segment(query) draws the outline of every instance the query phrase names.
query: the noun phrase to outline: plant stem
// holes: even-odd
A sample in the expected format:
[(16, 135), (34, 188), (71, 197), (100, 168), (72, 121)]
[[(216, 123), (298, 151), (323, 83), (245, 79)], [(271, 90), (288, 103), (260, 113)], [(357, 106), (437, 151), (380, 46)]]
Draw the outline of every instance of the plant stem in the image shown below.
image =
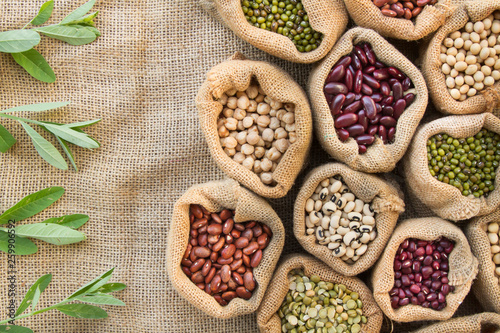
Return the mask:
[(0, 113), (0, 117), (2, 117), (15, 120), (22, 121), (35, 124), (38, 125), (43, 126), (43, 123), (33, 120), (19, 117), (13, 116), (8, 114)]
[(0, 320), (0, 324), (5, 324), (11, 321), (22, 319), (27, 317), (42, 313), (56, 308), (61, 305), (65, 304), (72, 301), (72, 299), (66, 299), (61, 302), (52, 306), (42, 309), (35, 311), (22, 315), (17, 316), (13, 318), (8, 319), (1, 321)]

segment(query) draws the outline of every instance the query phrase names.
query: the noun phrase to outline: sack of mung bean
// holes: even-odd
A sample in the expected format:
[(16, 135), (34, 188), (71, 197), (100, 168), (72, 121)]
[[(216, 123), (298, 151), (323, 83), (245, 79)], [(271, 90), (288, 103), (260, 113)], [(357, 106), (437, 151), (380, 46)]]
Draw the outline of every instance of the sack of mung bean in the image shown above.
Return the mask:
[(333, 46), (347, 26), (348, 17), (343, 0), (318, 1), (314, 0), (285, 0), (281, 1), (261, 0), (201, 0), (202, 6), (231, 29), (239, 37), (267, 53), (286, 60), (299, 63), (310, 63), (318, 61), (324, 57)]
[(457, 221), (488, 214), (497, 209), (500, 204), (500, 191), (495, 185), (495, 178), (498, 177), (500, 157), (500, 120), (489, 113), (475, 115), (449, 116), (435, 120), (419, 127), (406, 154), (404, 162), (404, 172), (409, 191), (425, 204), (439, 216), (445, 219)]
[(439, 29), (430, 42), (423, 58), (422, 72), (426, 80), (433, 103), (439, 111), (448, 114), (473, 114), (485, 112), (491, 112), (500, 101), (500, 62), (499, 58), (500, 50), (500, 40), (497, 36), (500, 32), (500, 2), (496, 0), (486, 0), (482, 1), (470, 1), (459, 6), (447, 22)]
[(313, 117), (318, 140), (322, 146), (333, 158), (346, 164), (353, 169), (370, 173), (390, 172), (404, 154), (419, 123), (424, 114), (428, 100), (427, 89), (423, 77), (415, 66), (381, 36), (372, 30), (360, 28), (355, 28), (346, 32), (328, 55), (312, 72), (309, 79), (309, 93), (312, 105)]
[(488, 311), (500, 312), (500, 252), (499, 237), (500, 209), (491, 214), (474, 219), (466, 226), (466, 232), (473, 254), (478, 258), (479, 264), (479, 270), (476, 281), (474, 283), (472, 289), (478, 300), (484, 309)]
[(315, 168), (308, 174), (295, 202), (294, 215), (294, 234), (304, 249), (323, 261), (334, 270), (346, 276), (352, 276), (357, 275), (374, 265), (380, 256), (396, 224), (399, 214), (404, 211), (404, 202), (400, 197), (396, 188), (377, 176), (354, 171), (342, 164), (332, 163)]
[(312, 129), (311, 113), (305, 92), (300, 87), (289, 75), (282, 70), (265, 62), (247, 60), (238, 52), (233, 58), (214, 67), (207, 73), (207, 79), (200, 89), (196, 98), (196, 103), (199, 113), (200, 124), (212, 156), (219, 167), (229, 176), (259, 195), (266, 197), (276, 198), (285, 196), (293, 184), (303, 165), (311, 143)]
[(390, 319), (401, 322), (406, 322), (424, 320), (445, 320), (451, 318), (468, 293), (478, 270), (478, 262), (471, 252), (467, 239), (461, 230), (454, 224), (436, 217), (405, 220), (397, 226), (380, 259), (373, 270), (371, 279), (373, 286), (374, 297), (381, 309)]
[(494, 333), (500, 331), (500, 314), (489, 312), (484, 312), (473, 315), (455, 318), (442, 322), (433, 324), (413, 332), (411, 333), (428, 333), (443, 332), (466, 333)]
[[(227, 179), (193, 186), (180, 197), (174, 207), (167, 245), (167, 272), (175, 289), (194, 306), (212, 316), (219, 318), (229, 318), (253, 312), (258, 308), (283, 248), (285, 235), (283, 226), (278, 216), (266, 201), (239, 185), (236, 181)], [(246, 221), (251, 221), (253, 228), (246, 228)]]
[[(260, 307), (257, 312), (257, 322), (261, 333), (270, 333), (289, 332), (294, 328), (298, 331), (303, 331), (298, 327), (303, 326), (308, 330), (315, 328), (326, 328), (329, 333), (331, 328), (343, 327), (342, 332), (379, 332), (382, 324), (383, 315), (373, 298), (370, 289), (360, 280), (354, 277), (346, 277), (333, 271), (322, 262), (308, 255), (300, 254), (294, 254), (285, 256), (275, 272)], [(294, 301), (298, 306), (291, 308), (289, 312), (283, 307)]]

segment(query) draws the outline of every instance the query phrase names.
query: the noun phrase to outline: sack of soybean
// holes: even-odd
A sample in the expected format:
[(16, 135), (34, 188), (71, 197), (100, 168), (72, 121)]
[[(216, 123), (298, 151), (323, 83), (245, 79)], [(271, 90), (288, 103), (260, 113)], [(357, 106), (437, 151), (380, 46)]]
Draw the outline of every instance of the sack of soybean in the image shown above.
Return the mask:
[(498, 208), (500, 204), (500, 191), (495, 183), (495, 179), (499, 174), (500, 148), (493, 142), (498, 142), (500, 131), (500, 119), (488, 113), (474, 115), (450, 116), (437, 119), (419, 127), (405, 156), (404, 163), (404, 171), (408, 190), (440, 217), (454, 221), (464, 220), (477, 216), (489, 214)]
[(473, 292), (483, 308), (487, 311), (500, 312), (500, 287), (499, 282), (500, 274), (500, 264), (494, 264), (494, 255), (498, 263), (500, 258), (499, 236), (500, 210), (497, 210), (491, 214), (485, 216), (474, 218), (471, 222), (467, 224), (466, 232), (473, 254), (478, 258), (479, 264), (479, 271), (476, 279), (472, 287)]
[[(273, 209), (266, 201), (239, 185), (236, 181), (227, 179), (222, 181), (215, 181), (192, 186), (175, 203), (168, 237), (167, 250), (167, 272), (171, 281), (177, 292), (195, 307), (212, 316), (224, 319), (254, 312), (262, 301), (267, 286), (270, 280), (283, 248), (285, 236), (284, 228), (280, 219)], [(262, 258), (257, 267), (253, 268), (253, 275), (256, 285), (251, 296), (248, 300), (237, 297), (233, 299), (225, 306), (220, 305), (213, 296), (209, 295), (192, 281), (183, 270), (181, 265), (188, 247), (196, 248), (198, 242), (188, 244), (191, 233), (200, 229), (191, 230), (190, 209), (194, 203), (210, 213), (217, 213), (227, 209), (235, 211), (233, 220), (235, 225), (243, 222), (252, 221), (260, 222), (269, 228), (272, 233), (271, 240), (262, 252)], [(228, 237), (224, 234), (219, 240)], [(217, 266), (214, 262), (211, 269)], [(211, 256), (206, 260), (212, 260)]]
[(500, 314), (489, 312), (478, 313), (478, 314), (450, 319), (443, 322), (433, 324), (413, 332), (411, 333), (429, 333), (442, 332), (465, 333), (492, 333), (500, 331)]
[[(274, 56), (297, 63), (312, 63), (320, 60), (328, 53), (345, 29), (348, 21), (348, 15), (342, 0), (319, 1), (315, 0), (285, 0), (277, 4), (269, 0), (260, 1), (250, 0), (201, 0), (201, 5), (210, 13), (233, 31), (237, 36), (256, 47)], [(291, 11), (291, 15), (286, 15), (287, 11)]]
[(196, 98), (196, 103), (199, 113), (200, 124), (211, 154), (217, 165), (229, 176), (259, 195), (271, 198), (284, 197), (293, 184), (304, 163), (311, 144), (312, 130), (311, 114), (306, 94), (296, 82), (283, 70), (266, 62), (247, 60), (237, 52), (231, 59), (212, 68), (207, 75), (207, 79), (201, 87)]
[(331, 163), (319, 167), (311, 171), (306, 177), (295, 202), (294, 215), (294, 232), (295, 236), (304, 249), (327, 264), (335, 271), (346, 276), (358, 275), (373, 266), (380, 256), (395, 227), (400, 213), (404, 211), (404, 203), (396, 187), (380, 177), (352, 170), (348, 167), (339, 163)]
[[(426, 320), (446, 320), (451, 318), (468, 293), (478, 270), (478, 262), (472, 253), (464, 233), (452, 223), (435, 217), (406, 220), (398, 224), (381, 257), (375, 266), (371, 277), (374, 297), (384, 314), (392, 320), (400, 322), (406, 322)], [(444, 308), (436, 311), (431, 304), (435, 301), (440, 302), (435, 304), (436, 308), (444, 304)], [(420, 287), (415, 281), (418, 277), (420, 281)], [(444, 259), (448, 260), (446, 264), (442, 263)], [(431, 282), (440, 282), (432, 286)], [(407, 289), (411, 294), (411, 298), (407, 293)], [(413, 274), (413, 279), (408, 275)]]
[(446, 20), (451, 14), (453, 8), (450, 0), (440, 0), (434, 5), (429, 5), (425, 6), (415, 19), (410, 20), (404, 18), (390, 17), (382, 14), (381, 9), (374, 4), (374, 0), (345, 0), (345, 4), (350, 15), (357, 25), (375, 30), (384, 37), (399, 39), (410, 41), (419, 40), (436, 31)]
[[(328, 329), (342, 327), (342, 332), (379, 332), (382, 325), (383, 314), (373, 298), (371, 291), (360, 279), (353, 277), (347, 277), (337, 273), (317, 259), (305, 254), (292, 254), (285, 256), (276, 270), (262, 302), (257, 312), (257, 323), (261, 333), (270, 333), (291, 332), (294, 328), (298, 333), (300, 326), (305, 326), (307, 331), (324, 327)], [(310, 306), (313, 299), (318, 299), (313, 301), (317, 306)], [(293, 301), (295, 305), (290, 306)]]
[[(478, 33), (469, 28), (474, 29), (473, 23), (486, 19), (487, 24), (491, 25), (493, 12), (500, 10), (500, 2), (496, 0), (485, 0), (481, 1), (469, 1), (460, 5), (446, 22), (436, 33), (430, 41), (423, 57), (422, 72), (427, 83), (431, 98), (437, 109), (446, 114), (475, 114), (485, 112), (491, 112), (500, 102), (500, 84), (498, 79), (493, 79), (492, 72), (500, 70), (498, 59), (499, 50), (498, 48), (499, 42), (495, 40), (498, 33), (492, 33), (488, 37), (484, 36), (480, 38)], [(466, 50), (465, 59), (456, 59), (462, 49)], [(476, 43), (472, 43), (472, 34), (477, 35)], [(491, 58), (479, 65), (479, 57), (481, 61)], [(478, 23), (484, 30), (485, 24)], [(477, 50), (472, 53), (473, 44)], [(491, 52), (483, 56), (481, 52), (486, 52)], [(461, 31), (465, 27), (469, 29), (465, 31)], [(496, 23), (494, 29), (498, 29)], [(490, 29), (482, 31), (490, 32)], [(476, 25), (477, 29), (481, 29)]]
[[(309, 80), (309, 94), (312, 105), (313, 119), (317, 138), (321, 145), (334, 159), (344, 163), (355, 170), (370, 173), (377, 173), (388, 172), (394, 169), (397, 163), (403, 156), (420, 121), (424, 115), (428, 100), (428, 95), (425, 82), (417, 67), (381, 36), (372, 30), (361, 28), (353, 28), (344, 34), (331, 51), (312, 71)], [(344, 142), (340, 140), (338, 134), (330, 108), (330, 104), (326, 99), (324, 89), (325, 83), (332, 69), (343, 56), (351, 54), (355, 45), (369, 43), (379, 61), (388, 66), (393, 66), (406, 75), (411, 81), (414, 87), (412, 91), (415, 95), (413, 102), (406, 108), (397, 121), (394, 139), (392, 143), (384, 144), (383, 140), (377, 135), (373, 144), (367, 147), (366, 153), (360, 155), (358, 145), (355, 139), (350, 137)]]

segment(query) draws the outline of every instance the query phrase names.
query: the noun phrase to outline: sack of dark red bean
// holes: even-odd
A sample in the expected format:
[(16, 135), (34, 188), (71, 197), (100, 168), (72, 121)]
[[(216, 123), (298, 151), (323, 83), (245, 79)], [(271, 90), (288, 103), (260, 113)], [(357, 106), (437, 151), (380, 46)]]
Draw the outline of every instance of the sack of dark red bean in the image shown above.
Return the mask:
[(500, 162), (500, 120), (496, 117), (489, 113), (474, 115), (450, 116), (438, 119), (419, 127), (405, 156), (404, 163), (405, 178), (408, 185), (408, 190), (440, 217), (454, 221), (463, 220), (492, 213), (500, 206), (500, 192), (495, 181), (499, 172), (498, 166)]
[(232, 30), (237, 36), (256, 47), (274, 56), (290, 61), (300, 63), (310, 63), (318, 61), (324, 57), (333, 46), (347, 26), (348, 16), (343, 0), (320, 1), (312, 0), (285, 0), (281, 1), (261, 0), (201, 0), (201, 5), (211, 14)]
[(350, 30), (342, 37), (329, 54), (312, 72), (309, 81), (309, 92), (312, 105), (313, 117), (318, 140), (322, 146), (333, 158), (346, 164), (355, 170), (371, 173), (388, 172), (392, 170), (404, 154), (417, 127), (426, 109), (428, 98), (425, 82), (419, 70), (395, 48), (373, 30), (359, 28), (355, 28)]
[(237, 52), (231, 59), (216, 66), (208, 72), (207, 79), (200, 89), (196, 98), (196, 103), (199, 113), (200, 124), (212, 156), (219, 167), (229, 176), (259, 195), (272, 198), (276, 198), (285, 196), (303, 166), (311, 143), (312, 131), (311, 113), (305, 92), (301, 88), (289, 75), (282, 70), (266, 62), (247, 60)]
[(473, 285), (472, 289), (478, 300), (484, 309), (488, 311), (500, 312), (500, 248), (499, 239), (500, 209), (491, 214), (473, 219), (466, 227), (466, 232), (473, 254), (478, 258), (479, 264), (479, 271), (476, 279)]
[(398, 189), (379, 177), (355, 171), (342, 164), (333, 163), (316, 168), (308, 174), (295, 202), (294, 219), (294, 232), (295, 236), (304, 249), (324, 262), (334, 270), (346, 276), (352, 276), (357, 275), (373, 266), (380, 256), (395, 226), (399, 216), (404, 210), (404, 203), (398, 193)]
[(500, 32), (500, 2), (496, 0), (486, 0), (484, 1), (469, 1), (459, 6), (449, 20), (439, 29), (430, 42), (423, 57), (422, 72), (426, 80), (433, 103), (439, 111), (448, 114), (475, 114), (485, 112), (491, 112), (500, 102), (500, 40), (498, 36)]
[(437, 30), (451, 14), (453, 8), (450, 0), (397, 0), (393, 1), (385, 0), (345, 0), (345, 4), (350, 15), (357, 25), (367, 28), (373, 29), (385, 37), (407, 40), (418, 40), (423, 38)]
[(372, 279), (374, 297), (383, 312), (392, 320), (400, 322), (407, 322), (425, 320), (445, 320), (451, 318), (468, 293), (478, 270), (478, 262), (471, 252), (469, 245), (465, 236), (459, 228), (450, 222), (435, 217), (405, 220), (397, 226), (382, 255), (372, 273)]
[(412, 332), (413, 333), (429, 333), (442, 332), (465, 333), (494, 333), (500, 331), (500, 314), (489, 312), (484, 312), (477, 314), (450, 319), (446, 321), (433, 324)]
[(379, 332), (382, 325), (383, 314), (373, 298), (370, 290), (360, 279), (353, 277), (347, 277), (337, 273), (320, 261), (308, 255), (300, 254), (291, 254), (284, 257), (274, 274), (261, 305), (257, 312), (257, 322), (261, 333), (297, 332), (334, 330), (334, 332)]
[(242, 187), (235, 180), (225, 180), (196, 185), (190, 188), (175, 204), (167, 243), (167, 272), (176, 291), (197, 308), (212, 316), (219, 318), (229, 318), (253, 312), (258, 308), (283, 248), (285, 235), (283, 226), (278, 216), (266, 201)]

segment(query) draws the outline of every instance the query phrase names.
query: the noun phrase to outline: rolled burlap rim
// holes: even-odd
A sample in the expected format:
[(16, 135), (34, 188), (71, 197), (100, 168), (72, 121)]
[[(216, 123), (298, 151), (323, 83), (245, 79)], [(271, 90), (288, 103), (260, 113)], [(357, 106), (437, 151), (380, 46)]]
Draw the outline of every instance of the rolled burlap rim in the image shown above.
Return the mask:
[(354, 277), (347, 277), (335, 272), (329, 267), (322, 262), (309, 255), (301, 254), (289, 254), (283, 258), (275, 272), (267, 290), (262, 303), (257, 312), (257, 322), (261, 333), (281, 333), (281, 320), (277, 313), (289, 289), (289, 283), (288, 276), (291, 271), (295, 269), (301, 269), (306, 276), (317, 275), (324, 281), (346, 285), (347, 288), (358, 293), (360, 298), (363, 303), (363, 314), (367, 319), (367, 323), (361, 326), (361, 332), (372, 333), (379, 332), (382, 325), (383, 316), (382, 312), (376, 303), (369, 288), (359, 279)]
[(485, 312), (477, 314), (455, 318), (439, 323), (433, 324), (415, 331), (412, 333), (429, 333), (442, 332), (465, 333), (471, 333), (500, 332), (500, 314), (489, 312)]
[(474, 114), (493, 111), (493, 109), (500, 106), (500, 80), (488, 88), (483, 90), (478, 94), (463, 101), (458, 101), (451, 97), (445, 82), (445, 75), (441, 70), (442, 64), (440, 60), (440, 48), (444, 39), (452, 32), (463, 28), (468, 21), (472, 20), (473, 22), (484, 19), (496, 10), (500, 10), (500, 2), (497, 0), (483, 0), (481, 1), (472, 1), (466, 2), (457, 7), (453, 14), (446, 22), (436, 33), (430, 42), (423, 58), (422, 72), (427, 83), (428, 87), (433, 103), (440, 112), (447, 114)]
[[(404, 211), (405, 204), (400, 197), (396, 188), (377, 176), (355, 171), (340, 163), (331, 163), (316, 168), (309, 173), (297, 197), (294, 208), (294, 217), (293, 228), (295, 236), (304, 249), (327, 264), (335, 271), (347, 276), (354, 276), (359, 274), (373, 266), (380, 256), (396, 225), (400, 213)], [(369, 243), (367, 251), (354, 264), (348, 264), (340, 258), (335, 257), (326, 245), (318, 244), (315, 234), (307, 236), (305, 222), (305, 204), (307, 200), (313, 193), (322, 180), (335, 176), (341, 175), (349, 190), (358, 198), (367, 203), (371, 202), (376, 213), (375, 217), (377, 232), (377, 237)]]
[[(219, 318), (224, 319), (254, 312), (258, 307), (263, 298), (266, 289), (284, 246), (285, 235), (284, 228), (280, 219), (269, 204), (263, 199), (241, 186), (235, 180), (227, 179), (220, 181), (215, 181), (192, 186), (179, 198), (174, 207), (167, 244), (167, 271), (172, 284), (179, 294), (196, 307), (209, 315)], [(268, 246), (263, 252), (262, 261), (253, 271), (257, 286), (249, 300), (238, 298), (233, 299), (228, 305), (222, 306), (211, 296), (196, 286), (185, 274), (181, 268), (181, 262), (187, 246), (190, 233), (190, 220), (189, 216), (191, 204), (199, 204), (211, 212), (219, 212), (225, 209), (235, 210), (234, 220), (236, 223), (250, 221), (250, 220), (260, 222), (269, 226), (273, 233), (272, 238)]]

